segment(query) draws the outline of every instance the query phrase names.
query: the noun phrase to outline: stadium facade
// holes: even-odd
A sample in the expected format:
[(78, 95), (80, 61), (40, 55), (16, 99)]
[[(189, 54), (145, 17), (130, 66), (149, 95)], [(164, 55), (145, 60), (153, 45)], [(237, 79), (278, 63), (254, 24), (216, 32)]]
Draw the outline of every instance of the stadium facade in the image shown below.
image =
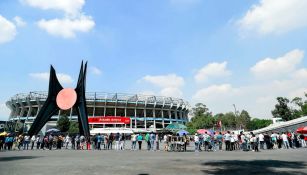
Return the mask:
[[(184, 124), (188, 121), (189, 103), (182, 99), (169, 97), (133, 94), (88, 92), (86, 95), (86, 102), (89, 119), (89, 123), (92, 128), (129, 128), (135, 130), (148, 130), (153, 128), (157, 130), (165, 128), (169, 124), (175, 122)], [(7, 101), (6, 105), (10, 108), (11, 112), (9, 117), (9, 121), (20, 121), (23, 123), (31, 124), (34, 120), (40, 109), (46, 100), (47, 96), (47, 92), (32, 92), (25, 94), (17, 94)], [(68, 119), (77, 121), (77, 113), (76, 109), (72, 108), (68, 110), (59, 110), (56, 116), (52, 116), (51, 121), (47, 122), (54, 125), (61, 115), (65, 115), (70, 118)]]

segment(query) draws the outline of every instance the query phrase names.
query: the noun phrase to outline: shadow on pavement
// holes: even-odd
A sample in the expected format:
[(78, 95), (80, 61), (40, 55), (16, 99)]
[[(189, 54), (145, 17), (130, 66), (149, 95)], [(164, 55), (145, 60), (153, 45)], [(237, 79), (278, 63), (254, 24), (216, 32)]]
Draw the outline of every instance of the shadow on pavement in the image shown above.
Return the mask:
[(41, 156), (15, 156), (13, 157), (0, 157), (0, 162), (3, 161), (13, 161), (17, 160), (30, 159), (38, 158)]
[(248, 161), (232, 160), (224, 160), (220, 161), (216, 161), (204, 163), (202, 165), (208, 170), (201, 170), (206, 174), (260, 174), (278, 174), (289, 175), (296, 174), (307, 175), (307, 167), (305, 163), (305, 162), (282, 161), (278, 160), (252, 160)]

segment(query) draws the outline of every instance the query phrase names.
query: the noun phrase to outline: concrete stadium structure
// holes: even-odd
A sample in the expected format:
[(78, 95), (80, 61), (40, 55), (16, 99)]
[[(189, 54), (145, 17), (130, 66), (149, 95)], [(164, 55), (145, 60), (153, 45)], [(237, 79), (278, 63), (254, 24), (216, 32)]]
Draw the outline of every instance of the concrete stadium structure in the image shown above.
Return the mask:
[[(157, 96), (133, 94), (111, 93), (87, 92), (86, 97), (87, 109), (89, 117), (104, 117), (108, 116), (119, 117), (130, 117), (130, 124), (111, 124), (95, 125), (95, 127), (108, 128), (115, 128), (146, 129), (153, 128), (158, 130), (164, 128), (169, 124), (175, 122), (184, 124), (188, 121), (189, 103), (181, 99), (177, 98)], [(17, 94), (5, 103), (10, 108), (11, 112), (9, 117), (9, 121), (20, 121), (24, 123), (32, 123), (47, 98), (47, 92), (32, 92), (25, 94)], [(59, 109), (58, 115), (52, 117), (50, 123), (54, 125), (60, 116), (64, 115), (68, 116), (70, 120), (77, 120), (77, 110), (72, 108), (64, 111)]]

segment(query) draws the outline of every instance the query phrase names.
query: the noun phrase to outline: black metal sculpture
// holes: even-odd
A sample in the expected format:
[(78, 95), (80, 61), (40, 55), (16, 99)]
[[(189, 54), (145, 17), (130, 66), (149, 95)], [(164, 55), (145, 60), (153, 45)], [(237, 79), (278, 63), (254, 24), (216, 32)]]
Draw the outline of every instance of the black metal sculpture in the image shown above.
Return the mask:
[[(57, 104), (56, 100), (57, 96), (62, 89), (63, 91), (63, 88), (59, 82), (57, 77), (56, 74), (55, 70), (51, 64), (50, 73), (49, 87), (48, 96), (44, 104), (40, 110), (28, 132), (29, 135), (36, 135), (49, 120), (54, 115), (60, 110), (59, 106)], [(79, 129), (80, 134), (86, 136), (84, 137), (89, 138), (90, 135), (88, 121), (88, 116), (86, 104), (85, 91), (86, 74), (87, 68), (87, 61), (85, 64), (83, 69), (83, 60), (82, 62), (78, 80), (77, 87), (76, 86), (75, 91), (77, 94), (77, 99), (73, 107), (77, 110), (78, 117)]]

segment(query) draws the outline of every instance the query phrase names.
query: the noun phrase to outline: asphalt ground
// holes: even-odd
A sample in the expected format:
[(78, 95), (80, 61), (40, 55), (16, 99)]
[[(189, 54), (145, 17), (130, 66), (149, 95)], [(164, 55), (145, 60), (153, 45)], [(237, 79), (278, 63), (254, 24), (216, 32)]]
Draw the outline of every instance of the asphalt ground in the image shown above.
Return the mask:
[(190, 146), (190, 151), (184, 152), (145, 151), (147, 150), (137, 151), (125, 150), (121, 151), (109, 150), (43, 150), (8, 151), (0, 152), (0, 175), (68, 175), (72, 174), (85, 175), (117, 174), (124, 175), (128, 174), (137, 175), (158, 175), (162, 174), (166, 175), (195, 174), (283, 174), (287, 175), (298, 174), (307, 174), (307, 148), (283, 150), (263, 150), (259, 152), (252, 152), (234, 151), (228, 152), (224, 151), (210, 152), (193, 152)]

